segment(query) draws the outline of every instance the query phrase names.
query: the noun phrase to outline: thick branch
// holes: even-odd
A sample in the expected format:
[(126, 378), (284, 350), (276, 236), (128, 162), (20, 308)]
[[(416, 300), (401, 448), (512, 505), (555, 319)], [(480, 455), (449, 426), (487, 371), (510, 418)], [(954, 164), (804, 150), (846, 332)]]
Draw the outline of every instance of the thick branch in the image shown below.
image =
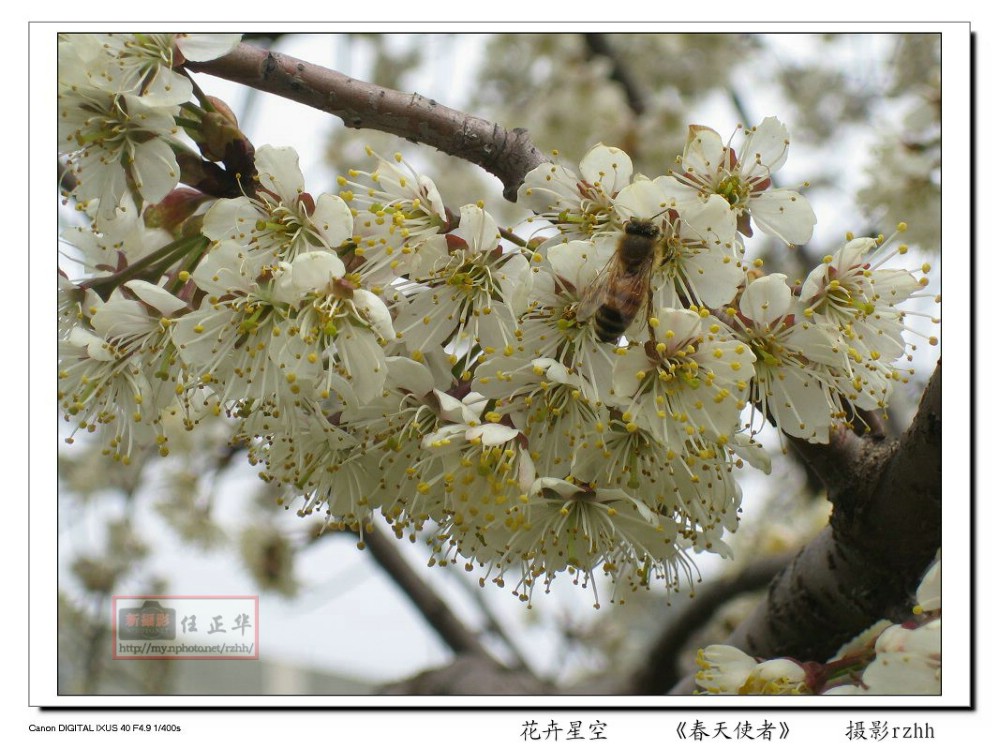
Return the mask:
[[(808, 459), (831, 484), (828, 492), (835, 508), (829, 526), (804, 548), (771, 584), (766, 601), (735, 631), (728, 643), (756, 657), (790, 656), (803, 661), (828, 659), (842, 644), (882, 617), (902, 618), (921, 575), (928, 567), (941, 543), (942, 446), (941, 415), (941, 368), (939, 363), (923, 395), (917, 414), (906, 433), (897, 443), (889, 444), (849, 437), (823, 451), (821, 446), (807, 447)], [(672, 689), (675, 694), (690, 693), (694, 687), (691, 677)]]
[(517, 189), (529, 171), (548, 160), (533, 146), (525, 129), (507, 130), (491, 122), (451, 109), (415, 93), (408, 94), (350, 78), (340, 73), (289, 56), (271, 52), (243, 43), (228, 55), (212, 61), (188, 64), (191, 70), (210, 74), (290, 99), (338, 116), (348, 127), (374, 129), (431, 146), (484, 168), (502, 181), (506, 199), (516, 201)]

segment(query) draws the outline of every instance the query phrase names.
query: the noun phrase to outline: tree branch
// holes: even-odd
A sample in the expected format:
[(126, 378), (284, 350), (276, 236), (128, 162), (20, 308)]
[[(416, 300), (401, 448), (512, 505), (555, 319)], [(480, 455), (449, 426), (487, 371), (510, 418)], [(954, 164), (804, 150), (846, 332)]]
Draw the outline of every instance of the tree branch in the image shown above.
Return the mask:
[(493, 634), (503, 642), (509, 651), (512, 657), (511, 668), (523, 671), (536, 680), (535, 675), (528, 658), (524, 654), (515, 640), (497, 618), (485, 596), (484, 589), (475, 582), (459, 568), (450, 567), (447, 569), (457, 573), (453, 577), (456, 582), (466, 590), (470, 597), (474, 600), (486, 622), (484, 633)]
[(434, 590), (418, 577), (398, 552), (395, 541), (373, 527), (364, 529), (364, 542), (377, 562), (415, 605), (425, 619), (455, 653), (455, 659), (444, 667), (427, 670), (407, 679), (385, 686), (381, 692), (387, 695), (490, 695), (501, 694), (520, 695), (553, 693), (553, 686), (536, 678), (527, 668), (511, 669), (501, 664), (489, 654), (476, 635), (466, 628)]
[(350, 78), (338, 72), (288, 56), (261, 49), (242, 43), (233, 52), (216, 60), (187, 64), (191, 70), (216, 76), (284, 97), (337, 116), (349, 127), (374, 129), (428, 145), (482, 167), (503, 181), (505, 198), (515, 202), (518, 188), (529, 171), (547, 160), (531, 142), (526, 130), (519, 128), (508, 130), (486, 120), (457, 111), (414, 93), (408, 94)]
[[(795, 443), (827, 483), (834, 510), (829, 524), (772, 582), (767, 599), (735, 632), (727, 643), (759, 658), (789, 656), (802, 661), (825, 661), (844, 643), (884, 616), (898, 620), (909, 611), (912, 593), (941, 544), (942, 446), (941, 418), (942, 414), (941, 363), (928, 383), (912, 425), (897, 443), (879, 443), (842, 431), (828, 447)], [(690, 676), (670, 691), (679, 694), (693, 692), (693, 680)]]
[(640, 85), (625, 62), (610, 43), (607, 35), (603, 33), (585, 33), (583, 37), (586, 45), (591, 53), (607, 58), (611, 64), (610, 78), (621, 86), (625, 94), (629, 107), (636, 116), (642, 115), (646, 110), (645, 96), (641, 89)]
[(402, 592), (416, 607), (425, 620), (457, 655), (467, 654), (486, 659), (492, 659), (476, 635), (469, 630), (430, 586), (417, 576), (396, 548), (395, 542), (372, 526), (364, 529), (364, 543), (376, 561), (396, 584)]

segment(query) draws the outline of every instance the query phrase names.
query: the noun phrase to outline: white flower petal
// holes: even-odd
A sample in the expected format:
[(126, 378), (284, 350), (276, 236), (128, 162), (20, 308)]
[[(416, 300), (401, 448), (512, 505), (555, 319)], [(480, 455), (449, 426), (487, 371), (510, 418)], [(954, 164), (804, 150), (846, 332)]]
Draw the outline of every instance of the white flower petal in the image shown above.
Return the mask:
[(682, 160), (683, 171), (705, 174), (713, 174), (721, 167), (728, 168), (727, 150), (718, 133), (710, 128), (697, 125), (691, 125), (688, 130), (688, 136)]
[(452, 422), (462, 422), (466, 421), (466, 406), (458, 399), (439, 389), (434, 389), (434, 393), (440, 406), (441, 415)]
[(552, 381), (564, 384), (578, 384), (579, 380), (578, 376), (571, 375), (565, 366), (561, 363), (553, 359), (547, 358), (538, 358), (531, 361), (531, 366), (541, 368), (544, 372), (546, 378)]
[(268, 347), (268, 354), (270, 358), (280, 369), (282, 376), (304, 388), (313, 385), (319, 380), (322, 369), (322, 362), (318, 357), (310, 358), (310, 354), (314, 353), (314, 347), (306, 342), (301, 336), (288, 332), (293, 324), (286, 320), (279, 326), (280, 334), (272, 335)]
[(86, 349), (87, 355), (92, 359), (100, 361), (113, 361), (115, 356), (106, 345), (105, 340), (94, 333), (81, 326), (75, 326), (70, 332), (67, 340), (71, 344), (82, 349)]
[(811, 238), (817, 219), (806, 198), (793, 190), (785, 189), (770, 189), (750, 199), (748, 206), (753, 220), (760, 229), (766, 233), (777, 237), (790, 244), (799, 245), (808, 242)]
[(719, 246), (731, 253), (731, 244), (734, 240), (737, 232), (736, 228), (737, 220), (726, 199), (720, 195), (713, 194), (703, 201), (699, 201), (696, 207), (691, 207), (681, 212), (681, 217), (685, 236), (691, 234), (704, 240), (708, 247)]
[(935, 665), (922, 658), (901, 654), (889, 654), (879, 657), (864, 672), (863, 680), (870, 693), (881, 695), (938, 695), (942, 692), (939, 665)]
[(878, 653), (904, 652), (939, 658), (942, 646), (941, 635), (941, 620), (937, 619), (916, 628), (910, 628), (899, 625), (895, 625), (886, 629), (877, 640), (876, 647)]
[(213, 295), (222, 296), (235, 291), (244, 291), (250, 288), (255, 277), (248, 275), (242, 253), (243, 248), (234, 241), (222, 241), (206, 253), (191, 276), (199, 288)]
[(786, 276), (782, 274), (770, 274), (750, 282), (744, 291), (740, 300), (740, 310), (742, 314), (757, 324), (771, 325), (782, 318), (790, 311), (793, 301), (791, 290), (786, 283)]
[(785, 163), (787, 156), (789, 136), (787, 129), (776, 117), (771, 116), (766, 118), (751, 131), (741, 150), (739, 159), (746, 177), (768, 177)]
[(202, 231), (208, 238), (214, 240), (231, 239), (235, 240), (249, 234), (254, 228), (254, 223), (259, 217), (259, 212), (247, 196), (231, 199), (221, 199), (215, 202), (205, 214)]
[(730, 255), (717, 251), (704, 251), (685, 259), (684, 266), (688, 282), (701, 305), (711, 308), (724, 307), (733, 300), (739, 288), (745, 281), (745, 272)]
[(381, 395), (387, 376), (387, 367), (383, 350), (373, 332), (355, 325), (348, 325), (341, 330), (336, 339), (336, 345), (342, 364), (349, 374), (350, 387), (360, 403), (364, 404)]
[(675, 309), (657, 311), (658, 326), (657, 331), (665, 333), (670, 332), (665, 338), (669, 350), (674, 351), (678, 348), (683, 346), (700, 335), (702, 327), (702, 321), (699, 314), (690, 310)]
[(905, 301), (913, 294), (919, 291), (923, 288), (919, 281), (908, 271), (901, 269), (879, 269), (874, 273), (873, 282), (874, 293), (879, 296), (881, 304), (897, 304)]
[(650, 220), (660, 216), (669, 208), (676, 205), (675, 200), (666, 194), (659, 182), (647, 180), (640, 180), (622, 188), (617, 195), (614, 202), (614, 207), (621, 221), (625, 222), (632, 218), (643, 220)]
[(327, 251), (319, 250), (299, 254), (291, 264), (292, 282), (296, 288), (302, 292), (312, 292), (326, 290), (331, 281), (341, 278), (346, 271), (344, 264), (336, 254)]
[(695, 679), (698, 686), (713, 693), (736, 694), (745, 683), (757, 663), (755, 659), (734, 647), (722, 644), (716, 644), (703, 649), (698, 656), (698, 664), (702, 666), (702, 670), (698, 672)]
[(775, 416), (780, 429), (790, 436), (803, 438), (814, 443), (828, 443), (830, 426), (832, 422), (831, 407), (827, 400), (827, 393), (818, 382), (803, 370), (793, 367), (784, 367), (784, 378), (772, 381), (773, 397), (768, 399), (768, 404)]
[(797, 663), (789, 659), (782, 658), (769, 660), (761, 663), (752, 671), (754, 677), (767, 682), (782, 682), (803, 683), (806, 677), (805, 670)]
[(642, 383), (643, 377), (654, 367), (642, 347), (633, 347), (615, 359), (612, 382), (613, 394), (613, 402), (623, 406), (628, 404)]
[(924, 612), (941, 609), (941, 586), (942, 582), (941, 563), (939, 558), (930, 568), (924, 576), (917, 590), (916, 598), (919, 608)]
[(434, 387), (434, 381), (433, 374), (428, 367), (407, 357), (394, 356), (386, 358), (388, 369), (388, 382), (390, 386), (399, 390), (420, 395), (430, 394)]
[(489, 423), (469, 428), (466, 432), (466, 438), (469, 440), (481, 439), (482, 444), (488, 446), (495, 446), (504, 444), (515, 438), (520, 434), (519, 430), (505, 425)]
[(188, 304), (161, 287), (143, 280), (131, 280), (124, 285), (131, 290), (144, 302), (164, 315), (168, 316), (186, 307)]
[(447, 245), (447, 238), (441, 234), (435, 234), (423, 239), (413, 248), (413, 252), (401, 260), (397, 272), (401, 274), (408, 269), (410, 277), (415, 280), (425, 279), (433, 275), (434, 271), (444, 266), (450, 257)]
[(845, 348), (839, 345), (839, 333), (835, 327), (824, 324), (815, 324), (807, 326), (802, 325), (794, 326), (782, 340), (790, 348), (798, 351), (813, 363), (818, 363), (832, 367), (846, 369), (848, 364)]
[(461, 207), (461, 216), (458, 229), (453, 233), (465, 240), (471, 251), (491, 251), (498, 246), (500, 237), (497, 222), (485, 211), (472, 203)]
[(167, 196), (178, 184), (180, 171), (173, 151), (167, 142), (159, 138), (154, 138), (144, 143), (136, 144), (133, 162), (131, 166), (132, 176), (143, 198), (150, 203), (157, 203)]
[(501, 284), (502, 296), (514, 315), (519, 315), (526, 311), (533, 297), (532, 292), (534, 277), (530, 262), (522, 255), (518, 253), (509, 258), (502, 267), (500, 280)]
[(382, 339), (388, 342), (395, 341), (395, 332), (392, 322), (391, 314), (384, 301), (378, 296), (367, 290), (361, 289), (355, 289), (353, 297), (353, 302), (356, 308)]
[(518, 204), (540, 214), (554, 208), (562, 209), (579, 207), (580, 195), (577, 187), (578, 177), (572, 172), (563, 166), (545, 162), (529, 172), (518, 190)]
[(97, 334), (108, 341), (143, 333), (149, 330), (150, 324), (150, 317), (145, 307), (138, 301), (128, 300), (118, 296), (113, 296), (92, 315), (91, 324)]
[(601, 188), (605, 194), (612, 197), (632, 181), (633, 165), (630, 156), (619, 148), (598, 144), (585, 155), (580, 162), (580, 173), (586, 181)]
[(187, 60), (201, 62), (216, 59), (228, 53), (236, 47), (241, 40), (242, 34), (177, 34), (175, 43)]
[(255, 159), (261, 186), (277, 194), (286, 206), (293, 206), (297, 204), (298, 197), (304, 190), (304, 178), (299, 165), (299, 155), (295, 149), (288, 147), (279, 148), (269, 145), (265, 145), (256, 150)]
[[(698, 210), (704, 202), (699, 189), (694, 186), (683, 183), (673, 176), (662, 176), (654, 179), (653, 183), (657, 185), (662, 192), (666, 200), (683, 216), (689, 211)], [(726, 210), (732, 213), (726, 200)], [(724, 201), (725, 199), (719, 196)]]
[(335, 248), (353, 235), (353, 217), (350, 209), (344, 200), (335, 195), (322, 193), (316, 201), (316, 208), (310, 218), (315, 226), (331, 248)]
[(746, 461), (754, 468), (767, 474), (771, 473), (771, 458), (769, 452), (759, 443), (742, 433), (734, 434), (729, 444), (734, 453)]
[(233, 317), (229, 310), (215, 311), (206, 299), (202, 307), (179, 318), (170, 328), (170, 335), (178, 350), (180, 357), (185, 363), (200, 367), (216, 358), (215, 350), (218, 343), (217, 334)]

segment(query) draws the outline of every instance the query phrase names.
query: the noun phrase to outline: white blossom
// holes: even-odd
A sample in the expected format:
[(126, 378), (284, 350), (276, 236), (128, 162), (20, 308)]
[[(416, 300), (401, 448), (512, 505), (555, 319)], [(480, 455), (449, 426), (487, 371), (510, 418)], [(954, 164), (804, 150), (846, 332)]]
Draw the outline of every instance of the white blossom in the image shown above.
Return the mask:
[(788, 154), (789, 139), (786, 127), (776, 117), (767, 117), (760, 124), (745, 131), (746, 138), (738, 152), (723, 142), (717, 131), (701, 126), (691, 126), (680, 169), (668, 178), (670, 192), (678, 202), (681, 214), (693, 202), (706, 199), (713, 194), (721, 195), (729, 204), (734, 215), (740, 219), (740, 231), (751, 236), (748, 221), (750, 214), (758, 228), (791, 244), (802, 244), (810, 240), (816, 218), (806, 199), (794, 190), (773, 187), (773, 175), (784, 163)]
[(350, 170), (348, 177), (339, 177), (340, 195), (356, 215), (354, 223), (355, 231), (352, 237), (354, 256), (362, 261), (359, 270), (363, 277), (386, 283), (394, 277), (425, 277), (433, 273), (439, 263), (446, 262), (448, 249), (443, 233), (451, 223), (436, 185), (429, 177), (419, 173), (403, 159), (401, 154), (396, 154), (392, 161), (379, 157), (375, 171)]
[[(911, 271), (882, 267), (897, 251), (885, 252), (890, 243), (869, 238), (859, 238), (848, 241), (811, 272), (802, 284), (801, 298), (806, 307), (805, 314), (836, 326), (847, 344), (851, 370), (850, 387), (844, 387), (844, 393), (859, 409), (885, 409), (895, 380), (905, 380), (906, 376), (894, 363), (905, 353), (905, 311), (898, 306), (922, 290), (926, 280), (920, 281)], [(920, 269), (924, 273), (930, 269), (926, 266)]]
[(449, 343), (456, 361), (463, 360), (467, 369), (476, 353), (476, 346), (503, 349), (515, 342), (516, 316), (523, 311), (532, 280), (529, 262), (519, 253), (505, 253), (500, 249), (498, 228), (491, 216), (476, 205), (462, 207), (460, 224), (452, 235), (455, 246), (445, 263), (439, 264), (429, 274), (412, 277), (413, 284), (400, 288), (407, 298), (397, 304), (396, 329), (409, 351), (424, 351)]
[(845, 348), (833, 326), (818, 321), (811, 323), (796, 309), (794, 298), (783, 274), (771, 274), (750, 282), (741, 296), (735, 331), (752, 349), (755, 355), (755, 373), (752, 386), (752, 396), (764, 414), (772, 416), (778, 428), (790, 436), (804, 438), (811, 442), (828, 442), (830, 426), (840, 411), (836, 398), (840, 383), (848, 369)]
[(558, 240), (586, 239), (612, 231), (617, 224), (614, 202), (617, 193), (631, 182), (633, 168), (631, 158), (620, 149), (599, 144), (589, 151), (580, 162), (578, 175), (565, 167), (549, 163), (538, 166), (528, 174), (518, 191), (518, 202), (554, 224), (562, 235)]
[(664, 445), (679, 449), (692, 437), (727, 442), (728, 436), (737, 428), (746, 400), (755, 358), (750, 347), (730, 334), (717, 320), (705, 319), (690, 310), (660, 310), (650, 325), (650, 333), (656, 337), (644, 346), (630, 348), (617, 359), (614, 370), (611, 403), (623, 409), (625, 422), (634, 422), (657, 437)]
[(258, 172), (258, 183), (255, 195), (217, 201), (205, 215), (203, 231), (208, 238), (217, 241), (229, 240), (243, 246), (246, 257), (258, 263), (294, 260), (297, 254), (317, 250), (335, 252), (353, 233), (353, 220), (349, 209), (340, 197), (325, 192), (314, 199), (306, 191), (297, 153), (294, 149), (263, 146), (256, 150), (255, 160)]

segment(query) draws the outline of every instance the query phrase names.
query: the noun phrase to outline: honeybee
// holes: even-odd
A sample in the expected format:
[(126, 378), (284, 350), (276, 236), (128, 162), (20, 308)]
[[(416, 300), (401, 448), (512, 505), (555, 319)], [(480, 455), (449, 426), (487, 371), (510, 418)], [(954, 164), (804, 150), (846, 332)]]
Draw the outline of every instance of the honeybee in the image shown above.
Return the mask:
[(628, 329), (644, 305), (648, 317), (651, 317), (652, 299), (651, 281), (657, 258), (660, 230), (653, 221), (631, 218), (626, 224), (613, 256), (592, 282), (584, 290), (577, 306), (576, 317), (579, 321), (592, 318), (592, 324), (599, 340), (606, 342), (614, 342)]

